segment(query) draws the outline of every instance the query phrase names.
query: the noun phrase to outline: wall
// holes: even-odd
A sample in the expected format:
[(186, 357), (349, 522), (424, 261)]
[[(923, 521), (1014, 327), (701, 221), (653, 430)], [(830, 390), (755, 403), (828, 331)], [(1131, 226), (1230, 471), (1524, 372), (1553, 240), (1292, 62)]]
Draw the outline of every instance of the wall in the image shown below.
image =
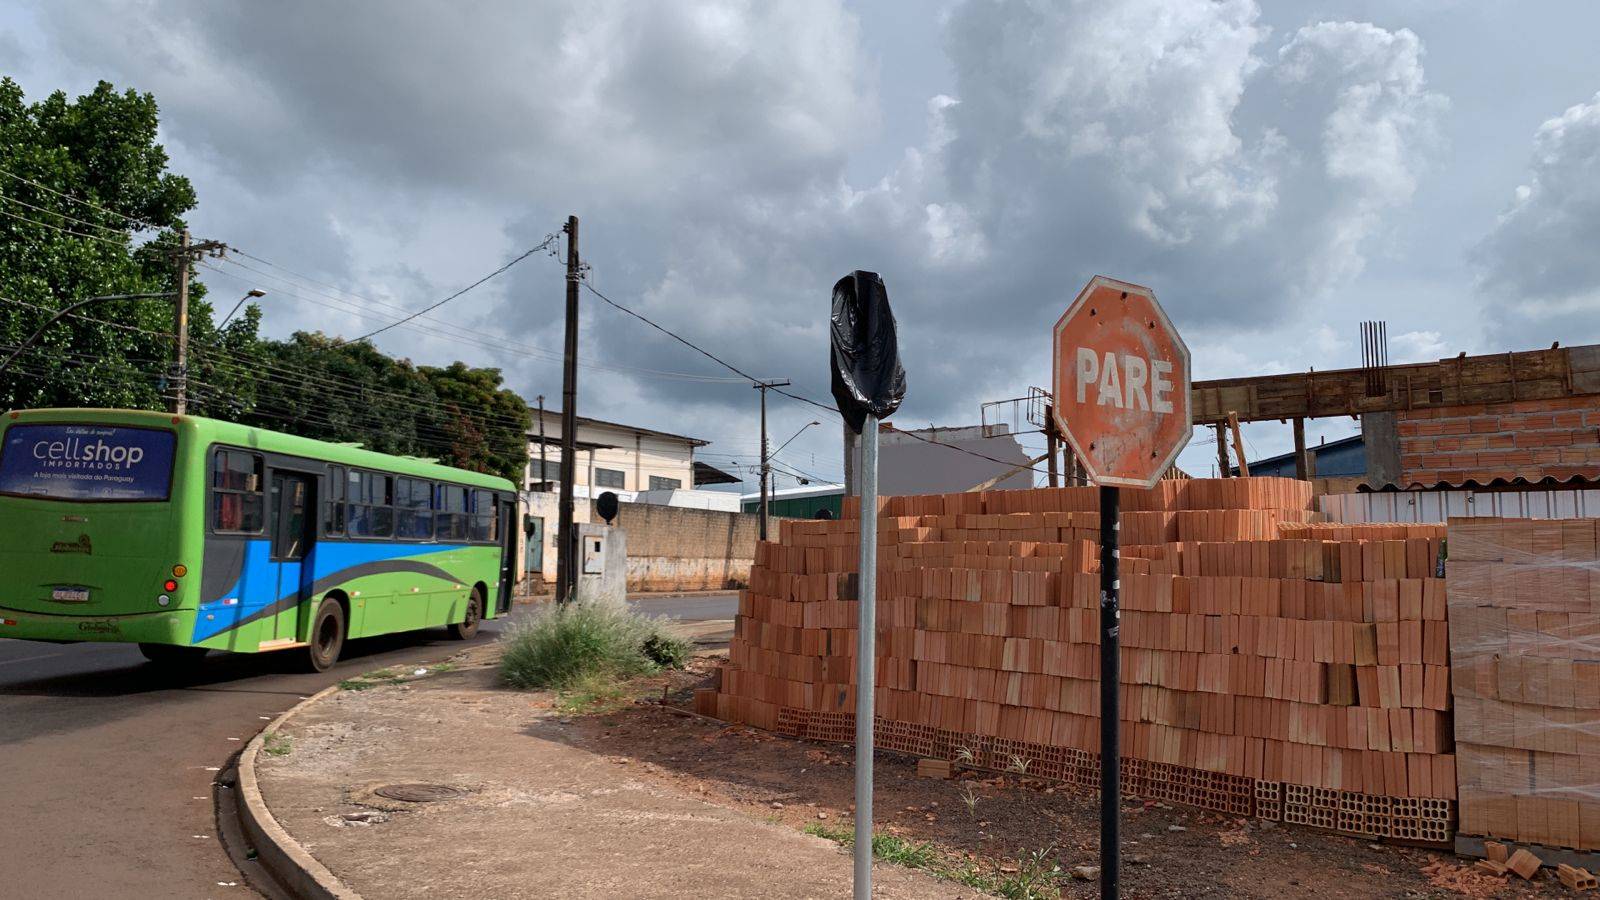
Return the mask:
[(1476, 404), (1397, 413), (1402, 485), (1475, 482), (1522, 477), (1534, 481), (1550, 476), (1562, 481), (1575, 476), (1600, 477), (1600, 395), (1485, 405)]
[[(1025, 464), (1030, 460), (1013, 434), (1001, 434), (985, 439), (981, 426), (915, 430), (916, 437), (893, 431), (879, 432), (879, 495), (922, 495), (965, 491), (1016, 466)], [(994, 485), (993, 489), (1027, 489), (1033, 486), (1033, 472), (1023, 468)]]
[[(629, 591), (712, 590), (743, 586), (748, 579), (758, 532), (758, 516), (748, 514), (623, 502), (614, 525), (626, 532), (628, 587)], [(544, 530), (542, 578), (523, 585), (523, 591), (544, 592), (555, 580), (557, 572), (556, 528), (559, 514), (557, 493), (523, 493), (523, 516), (543, 517)], [(579, 499), (574, 506), (574, 523), (600, 522), (591, 502)], [(526, 574), (528, 558), (525, 545), (519, 558), (519, 580)]]
[(627, 532), (629, 553), (628, 573), (630, 591), (714, 590), (744, 586), (748, 580), (758, 534), (758, 516), (700, 509), (622, 503), (615, 524)]

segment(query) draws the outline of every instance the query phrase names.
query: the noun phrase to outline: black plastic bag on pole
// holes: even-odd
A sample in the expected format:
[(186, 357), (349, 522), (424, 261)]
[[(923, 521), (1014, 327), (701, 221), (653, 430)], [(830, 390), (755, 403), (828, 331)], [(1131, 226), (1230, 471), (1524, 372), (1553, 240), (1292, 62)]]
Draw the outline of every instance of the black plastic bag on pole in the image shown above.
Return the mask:
[(831, 318), (832, 393), (847, 424), (857, 433), (861, 434), (867, 414), (882, 419), (892, 415), (903, 399), (906, 389), (905, 373), (899, 358), (896, 325), (883, 280), (877, 273), (857, 270), (839, 280), (833, 288)]

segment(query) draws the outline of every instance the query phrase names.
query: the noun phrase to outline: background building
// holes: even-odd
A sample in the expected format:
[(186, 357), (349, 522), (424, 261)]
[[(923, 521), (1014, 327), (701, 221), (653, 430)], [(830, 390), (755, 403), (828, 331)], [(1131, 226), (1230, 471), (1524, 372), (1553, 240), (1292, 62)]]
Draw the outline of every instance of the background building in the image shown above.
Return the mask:
[[(625, 501), (633, 501), (640, 492), (676, 492), (696, 488), (695, 450), (710, 443), (696, 438), (580, 416), (576, 420), (574, 497), (591, 498), (609, 490)], [(545, 410), (542, 433), (539, 424), (539, 411), (533, 410), (533, 425), (529, 430), (529, 460), (524, 481), (526, 489), (537, 492), (557, 492), (560, 486), (562, 419), (560, 411)]]

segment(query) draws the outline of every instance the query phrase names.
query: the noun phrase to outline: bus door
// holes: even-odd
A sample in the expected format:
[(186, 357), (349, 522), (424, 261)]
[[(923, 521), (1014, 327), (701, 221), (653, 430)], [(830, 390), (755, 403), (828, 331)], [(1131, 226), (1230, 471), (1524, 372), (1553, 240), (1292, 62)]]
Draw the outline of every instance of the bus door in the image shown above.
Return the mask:
[(517, 558), (517, 536), (514, 525), (517, 510), (515, 502), (510, 502), (502, 498), (497, 498), (498, 530), (502, 547), (496, 605), (496, 614), (507, 613), (511, 608)]
[(315, 478), (309, 474), (274, 470), (271, 479), (271, 510), (270, 514), (271, 558), (277, 577), (277, 598), (296, 601), (295, 614), (277, 616), (274, 639), (280, 641), (298, 639), (300, 619), (313, 613), (304, 608), (310, 589), (314, 567), (308, 557), (312, 550), (312, 541), (315, 531)]

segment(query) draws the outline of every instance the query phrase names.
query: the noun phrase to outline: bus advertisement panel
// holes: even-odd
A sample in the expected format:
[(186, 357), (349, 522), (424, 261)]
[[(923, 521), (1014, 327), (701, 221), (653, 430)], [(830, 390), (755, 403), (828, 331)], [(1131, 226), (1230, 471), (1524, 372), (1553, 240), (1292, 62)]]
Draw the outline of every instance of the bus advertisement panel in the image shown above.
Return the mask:
[(0, 494), (82, 501), (164, 501), (169, 497), (177, 436), (169, 430), (113, 425), (69, 424), (16, 424), (9, 429), (0, 452)]

